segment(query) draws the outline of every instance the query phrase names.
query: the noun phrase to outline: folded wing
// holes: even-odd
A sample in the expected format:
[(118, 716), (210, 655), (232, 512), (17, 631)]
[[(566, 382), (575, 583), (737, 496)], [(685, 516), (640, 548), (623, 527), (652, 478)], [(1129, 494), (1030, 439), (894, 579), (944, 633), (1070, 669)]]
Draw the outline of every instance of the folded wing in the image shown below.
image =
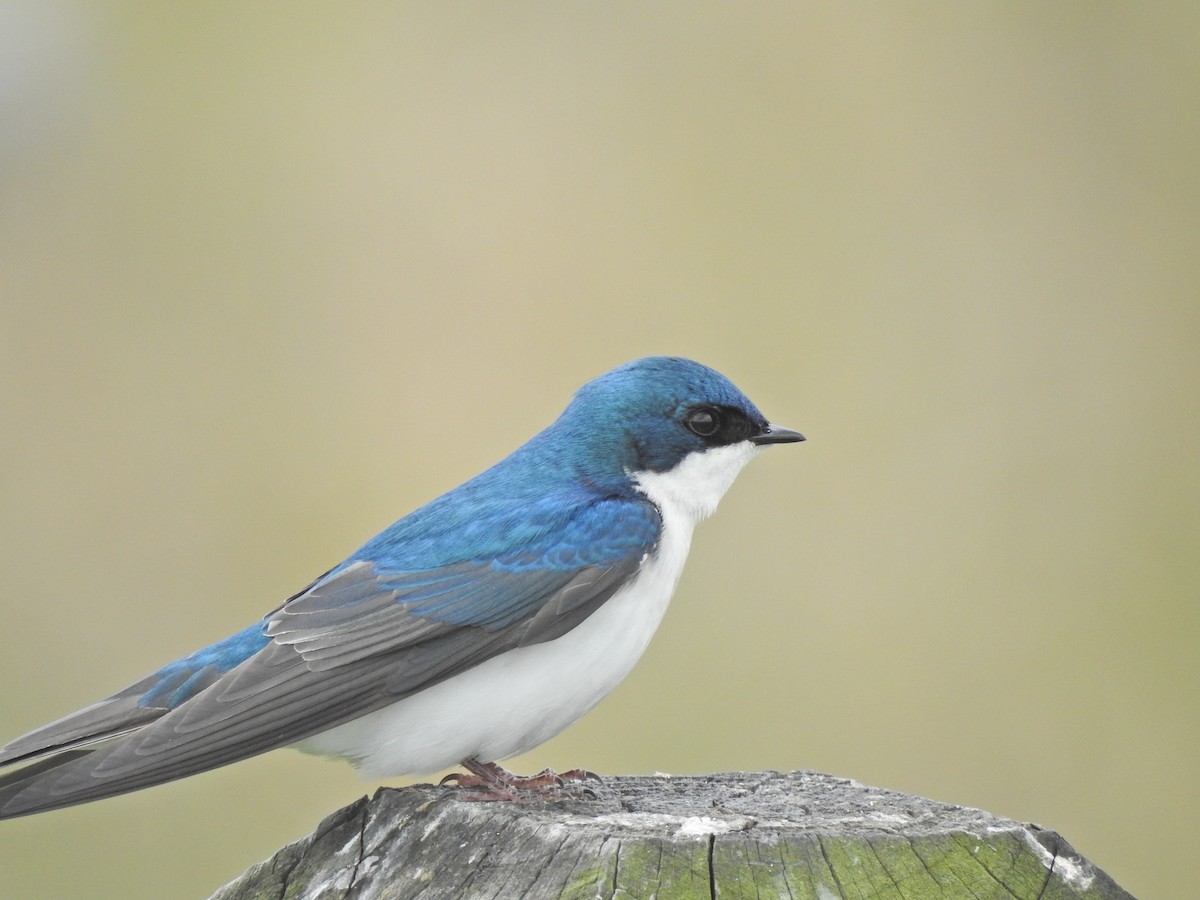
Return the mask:
[(569, 548), (548, 538), (518, 546), (494, 559), (462, 561), (426, 570), (396, 571), (368, 558), (348, 561), (284, 604), (261, 623), (166, 668), (111, 697), (0, 748), (0, 764), (29, 763), (0, 778), (0, 819), (108, 797), (200, 772), (300, 740), (397, 701), (513, 648), (558, 638), (589, 616), (635, 574), (643, 558), (656, 547), (661, 523), (654, 505), (638, 500), (604, 499), (573, 510), (569, 524), (575, 545)]

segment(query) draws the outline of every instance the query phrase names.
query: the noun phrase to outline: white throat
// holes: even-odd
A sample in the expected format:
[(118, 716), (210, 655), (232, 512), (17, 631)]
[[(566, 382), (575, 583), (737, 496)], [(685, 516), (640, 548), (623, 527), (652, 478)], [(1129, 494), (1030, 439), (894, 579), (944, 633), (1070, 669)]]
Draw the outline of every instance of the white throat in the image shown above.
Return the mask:
[(691, 453), (672, 469), (665, 472), (649, 472), (629, 473), (636, 485), (661, 511), (665, 526), (669, 523), (677, 525), (687, 524), (688, 529), (714, 512), (720, 500), (743, 467), (760, 452), (760, 447), (747, 440), (736, 444)]

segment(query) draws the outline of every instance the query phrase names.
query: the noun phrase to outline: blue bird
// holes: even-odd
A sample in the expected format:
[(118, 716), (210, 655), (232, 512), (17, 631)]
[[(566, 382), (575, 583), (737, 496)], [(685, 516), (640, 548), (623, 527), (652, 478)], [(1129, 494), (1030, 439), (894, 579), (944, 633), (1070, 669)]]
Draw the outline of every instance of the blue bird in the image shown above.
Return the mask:
[(522, 779), (496, 764), (548, 740), (591, 709), (630, 672), (657, 628), (681, 574), (695, 524), (710, 514), (743, 466), (765, 445), (805, 440), (800, 433), (773, 425), (729, 380), (710, 368), (682, 358), (654, 357), (630, 362), (584, 385), (555, 422), (495, 466), (399, 520), (257, 623), (163, 668), (110, 697), (0, 747), (0, 766), (20, 766), (0, 776), (0, 818), (14, 817), (100, 799), (194, 774), (283, 746), (348, 760), (370, 777), (423, 774), (462, 764), (470, 773), (451, 777), (484, 799), (512, 799), (563, 785), (553, 772)]

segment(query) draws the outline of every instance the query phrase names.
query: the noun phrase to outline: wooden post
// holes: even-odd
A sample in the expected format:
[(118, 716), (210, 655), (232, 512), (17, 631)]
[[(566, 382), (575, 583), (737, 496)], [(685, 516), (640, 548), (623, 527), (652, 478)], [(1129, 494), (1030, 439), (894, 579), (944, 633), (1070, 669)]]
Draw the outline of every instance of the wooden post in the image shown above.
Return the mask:
[(868, 786), (839, 777), (803, 772), (727, 773), (704, 776), (609, 777), (596, 787), (597, 798), (520, 803), (462, 801), (459, 788), (424, 785), (379, 791), (327, 817), (310, 836), (284, 848), (216, 893), (211, 900), (433, 898), (758, 898), (1023, 898), (1132, 898), (1055, 832), (971, 809)]

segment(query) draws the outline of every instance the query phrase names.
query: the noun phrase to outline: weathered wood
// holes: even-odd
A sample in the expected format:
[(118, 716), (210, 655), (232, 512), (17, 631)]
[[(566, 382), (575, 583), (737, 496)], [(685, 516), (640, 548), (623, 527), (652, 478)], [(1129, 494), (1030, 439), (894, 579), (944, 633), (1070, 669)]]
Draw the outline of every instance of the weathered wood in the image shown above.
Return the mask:
[(286, 847), (215, 894), (212, 900), (434, 898), (794, 898), (1088, 898), (1131, 897), (1053, 831), (964, 808), (811, 772), (767, 773), (674, 777), (609, 777), (597, 788), (598, 798), (515, 804), (463, 802), (457, 788), (422, 785), (399, 790), (383, 789), (327, 817), (312, 835)]

